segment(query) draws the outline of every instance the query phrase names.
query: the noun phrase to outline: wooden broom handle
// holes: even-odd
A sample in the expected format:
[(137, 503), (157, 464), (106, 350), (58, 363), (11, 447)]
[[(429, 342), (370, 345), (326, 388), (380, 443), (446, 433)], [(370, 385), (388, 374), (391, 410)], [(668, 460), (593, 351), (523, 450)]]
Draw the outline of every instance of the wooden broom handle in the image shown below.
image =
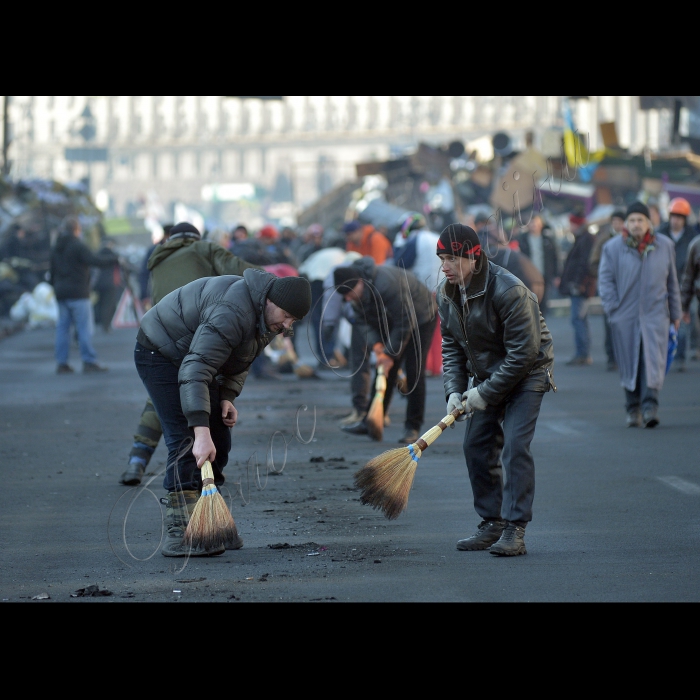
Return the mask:
[[(454, 420), (448, 423), (444, 421), (451, 417), (456, 420), (461, 414), (465, 413), (464, 409), (455, 409), (451, 412), (430, 431), (425, 435), (430, 435), (438, 427), (443, 433), (454, 421)], [(423, 453), (441, 432), (436, 435), (433, 435), (430, 443), (429, 443), (421, 437), (415, 443)]]

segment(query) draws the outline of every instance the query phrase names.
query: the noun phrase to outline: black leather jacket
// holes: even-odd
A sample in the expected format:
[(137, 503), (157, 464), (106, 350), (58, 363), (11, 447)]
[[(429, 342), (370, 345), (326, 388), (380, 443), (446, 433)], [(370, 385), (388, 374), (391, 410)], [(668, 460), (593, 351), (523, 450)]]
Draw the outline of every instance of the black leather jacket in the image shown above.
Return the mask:
[(468, 389), (469, 376), (474, 376), (474, 382), (483, 398), (490, 405), (499, 405), (519, 383), (529, 375), (548, 372), (551, 379), (554, 358), (552, 337), (539, 308), (535, 295), (518, 279), (506, 270), (490, 262), (472, 277), (467, 293), (467, 303), (463, 307), (459, 287), (446, 280), (441, 284), (437, 294), (443, 339), (443, 374), (446, 399), (453, 393), (462, 393)]
[(210, 405), (208, 387), (214, 381), (218, 382), (221, 399), (233, 402), (240, 394), (252, 363), (277, 334), (265, 327), (264, 311), (267, 295), (276, 277), (262, 270), (246, 269), (242, 276), (224, 276), (203, 278), (192, 282), (168, 294), (143, 316), (136, 340), (146, 348), (157, 351), (179, 367), (179, 385), (182, 408), (190, 427), (209, 425)]
[(387, 354), (395, 358), (399, 356), (417, 328), (433, 320), (436, 313), (436, 303), (430, 290), (411, 272), (402, 268), (376, 264), (372, 257), (366, 256), (352, 263), (360, 272), (360, 276), (366, 283), (359, 307), (354, 305), (356, 317), (359, 322), (366, 324), (368, 329), (367, 342), (370, 348), (376, 343), (380, 342), (384, 344)]

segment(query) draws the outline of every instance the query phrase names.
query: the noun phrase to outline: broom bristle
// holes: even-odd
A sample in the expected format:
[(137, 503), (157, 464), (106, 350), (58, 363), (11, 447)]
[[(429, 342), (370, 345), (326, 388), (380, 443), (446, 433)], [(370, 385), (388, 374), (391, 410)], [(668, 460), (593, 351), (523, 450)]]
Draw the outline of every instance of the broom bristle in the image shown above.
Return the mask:
[(460, 412), (456, 409), (435, 426), (422, 435), (418, 442), (408, 446), (387, 451), (369, 461), (354, 476), (355, 486), (361, 490), (360, 502), (383, 512), (388, 519), (394, 520), (406, 509), (418, 462), (422, 455), (422, 451), (432, 444), (455, 420)]
[(380, 441), (383, 439), (384, 419), (384, 409), (383, 405), (384, 395), (377, 394), (373, 400), (365, 420), (370, 438), (376, 441)]
[(371, 460), (355, 474), (355, 486), (361, 490), (360, 502), (383, 512), (388, 519), (394, 520), (406, 509), (421, 451), (415, 444), (409, 447), (401, 448), (388, 451)]
[(214, 549), (224, 545), (234, 545), (239, 538), (235, 522), (223, 498), (214, 484), (213, 473), (210, 462), (206, 462), (202, 468), (203, 490), (190, 518), (185, 534), (185, 543), (192, 548)]
[(376, 441), (380, 441), (383, 439), (384, 425), (384, 399), (386, 388), (386, 379), (382, 368), (380, 367), (375, 383), (375, 394), (365, 419), (366, 424), (370, 438)]

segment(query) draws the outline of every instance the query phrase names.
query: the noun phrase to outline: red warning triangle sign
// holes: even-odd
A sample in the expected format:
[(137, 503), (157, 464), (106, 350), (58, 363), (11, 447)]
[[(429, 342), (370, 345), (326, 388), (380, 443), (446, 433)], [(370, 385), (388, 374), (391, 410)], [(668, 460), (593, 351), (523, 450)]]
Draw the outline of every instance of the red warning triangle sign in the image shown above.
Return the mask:
[(115, 313), (111, 323), (112, 329), (134, 328), (138, 328), (144, 313), (140, 303), (134, 296), (130, 289), (127, 286), (122, 294)]

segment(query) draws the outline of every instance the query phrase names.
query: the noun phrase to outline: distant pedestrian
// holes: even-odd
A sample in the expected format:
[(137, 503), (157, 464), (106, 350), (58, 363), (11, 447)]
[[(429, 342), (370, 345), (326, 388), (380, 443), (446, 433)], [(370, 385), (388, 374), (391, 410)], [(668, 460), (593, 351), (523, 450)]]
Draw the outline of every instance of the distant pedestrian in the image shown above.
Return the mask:
[(231, 240), (230, 247), (234, 245), (237, 242), (243, 240), (247, 240), (250, 236), (248, 229), (245, 225), (239, 224), (232, 230), (231, 235)]
[[(435, 296), (441, 279), (440, 264), (435, 255), (436, 248), (439, 235), (429, 229), (425, 217), (417, 213), (413, 213), (406, 216), (396, 237), (394, 244), (394, 264), (398, 267), (412, 271), (415, 275)], [(431, 376), (442, 376), (442, 338), (439, 325), (437, 323), (426, 362), (426, 375)]]
[[(598, 281), (600, 263), (603, 246), (610, 240), (623, 232), (626, 215), (625, 211), (621, 210), (617, 210), (612, 213), (611, 218), (609, 223), (602, 226), (596, 235), (589, 261), (589, 274), (596, 279), (596, 286)], [(604, 311), (603, 315), (604, 331), (604, 347), (607, 358), (607, 371), (617, 371), (618, 367), (615, 358), (609, 321)]]
[(306, 258), (299, 268), (299, 274), (309, 280), (312, 294), (312, 306), (308, 321), (311, 347), (319, 366), (337, 367), (338, 363), (335, 357), (333, 339), (336, 329), (335, 322), (332, 328), (327, 330), (325, 337), (322, 328), (325, 314), (324, 293), (324, 282), (336, 267), (344, 263), (348, 254), (344, 249), (336, 247), (329, 247), (320, 249)]
[(502, 231), (494, 224), (489, 224), (481, 230), (479, 237), (482, 244), (482, 250), (485, 257), (496, 265), (507, 270), (522, 282), (534, 293), (540, 305), (544, 299), (546, 287), (544, 277), (528, 256), (520, 250), (517, 241), (513, 241), (509, 244), (505, 239)]
[(225, 250), (230, 251), (231, 243), (231, 237), (229, 231), (221, 228), (216, 228), (207, 234), (206, 239), (207, 240), (224, 248)]
[(681, 303), (673, 242), (666, 236), (654, 234), (649, 209), (642, 202), (636, 202), (628, 207), (626, 214), (626, 226), (621, 235), (612, 239), (603, 247), (598, 284), (602, 303), (611, 325), (614, 347), (622, 385), (625, 391), (628, 427), (640, 427), (653, 428), (658, 425), (659, 394), (664, 384), (668, 354), (669, 332), (672, 323), (677, 331), (681, 321)]
[(105, 372), (107, 368), (99, 364), (92, 340), (94, 328), (94, 313), (90, 297), (91, 287), (91, 268), (112, 268), (118, 261), (118, 257), (114, 252), (106, 250), (100, 255), (95, 254), (81, 239), (82, 229), (80, 222), (77, 218), (69, 217), (64, 222), (51, 252), (49, 278), (49, 282), (53, 286), (59, 308), (59, 317), (56, 329), (55, 344), (55, 354), (58, 374), (72, 374), (74, 370), (69, 363), (72, 329), (76, 331), (83, 368), (83, 373)]
[(346, 235), (346, 250), (349, 252), (358, 252), (362, 256), (368, 256), (372, 258), (377, 265), (384, 265), (392, 255), (392, 245), (384, 234), (377, 230), (371, 225), (364, 225), (357, 220), (353, 220), (344, 224), (343, 231)]
[(304, 263), (310, 256), (324, 249), (324, 228), (319, 224), (312, 224), (306, 230), (304, 234), (299, 240), (299, 244), (292, 248), (293, 251), (300, 265)]
[[(93, 285), (94, 290), (97, 294), (97, 299), (94, 306), (95, 322), (106, 333), (111, 331), (111, 324), (116, 311), (119, 299), (125, 287), (126, 281), (122, 273), (121, 266), (117, 260), (112, 267), (99, 268)], [(113, 239), (105, 238), (98, 255), (102, 256), (109, 252), (114, 252), (115, 244)]]
[(590, 266), (589, 261), (595, 238), (588, 228), (584, 217), (572, 216), (570, 220), (572, 224), (574, 242), (567, 256), (560, 280), (559, 291), (562, 296), (568, 296), (571, 301), (571, 322), (574, 332), (575, 354), (566, 364), (572, 366), (584, 366), (592, 364), (590, 331), (589, 324), (589, 313), (590, 299), (596, 294), (596, 279), (590, 273)]
[[(676, 269), (679, 283), (682, 279), (690, 244), (696, 235), (696, 231), (689, 221), (692, 211), (689, 202), (683, 198), (675, 198), (669, 204), (668, 212), (669, 220), (658, 228), (658, 233), (669, 237), (675, 244)], [(678, 346), (674, 362), (675, 371), (683, 372), (686, 368), (686, 356), (688, 347), (690, 343), (691, 327), (682, 321), (678, 334)]]
[[(681, 303), (683, 314), (683, 322), (690, 327), (693, 323), (700, 323), (700, 234), (693, 239), (688, 249), (686, 263), (681, 280)], [(695, 300), (697, 304), (698, 316), (695, 320), (691, 318), (691, 306)]]
[(520, 250), (534, 265), (543, 276), (544, 284), (544, 292), (540, 304), (540, 308), (545, 318), (548, 310), (548, 303), (552, 290), (558, 288), (560, 275), (559, 249), (556, 240), (541, 214), (534, 213), (528, 225), (526, 232), (519, 234), (516, 238)]

